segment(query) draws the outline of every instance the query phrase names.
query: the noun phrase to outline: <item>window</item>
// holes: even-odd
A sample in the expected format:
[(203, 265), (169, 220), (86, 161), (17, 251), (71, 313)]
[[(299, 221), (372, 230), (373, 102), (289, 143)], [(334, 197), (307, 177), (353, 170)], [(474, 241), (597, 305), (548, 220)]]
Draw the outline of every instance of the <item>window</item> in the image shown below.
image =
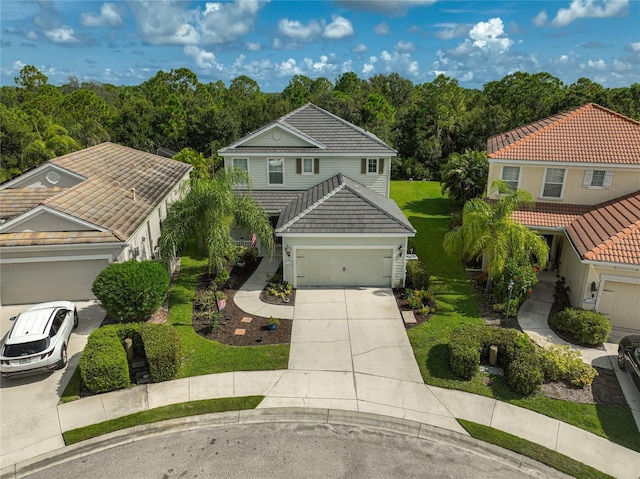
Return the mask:
[(305, 158), (301, 161), (303, 161), (303, 166), (302, 173), (305, 174), (313, 174), (313, 159), (311, 158)]
[(233, 166), (237, 168), (244, 169), (242, 170), (248, 171), (248, 159), (244, 158), (234, 158), (233, 161)]
[(378, 169), (378, 160), (374, 158), (375, 159), (368, 159), (367, 168), (367, 173), (377, 173)]
[(502, 171), (502, 175), (501, 179), (507, 183), (510, 189), (514, 191), (518, 189), (520, 172), (520, 167), (512, 166), (503, 166)]
[(611, 187), (613, 175), (613, 170), (595, 170), (587, 169), (584, 176), (583, 187), (588, 188), (593, 188), (598, 189), (603, 188), (607, 189)]
[(280, 185), (284, 184), (284, 159), (268, 159), (268, 181), (270, 185)]
[(544, 183), (542, 197), (551, 198), (562, 198), (562, 193), (565, 173), (565, 169), (555, 168), (547, 168), (545, 175), (545, 181)]

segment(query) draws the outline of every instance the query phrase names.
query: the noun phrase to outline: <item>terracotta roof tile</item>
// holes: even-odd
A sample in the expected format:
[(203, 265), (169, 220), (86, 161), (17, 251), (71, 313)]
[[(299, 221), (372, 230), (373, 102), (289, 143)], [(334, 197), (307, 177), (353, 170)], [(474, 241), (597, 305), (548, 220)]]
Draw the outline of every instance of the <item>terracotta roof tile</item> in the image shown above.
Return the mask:
[(592, 207), (585, 205), (547, 203), (536, 203), (532, 209), (517, 210), (513, 212), (512, 219), (527, 226), (533, 226), (553, 228), (567, 227), (573, 221), (581, 215), (588, 211)]
[(491, 137), (487, 142), (487, 150), (489, 159), (508, 159), (565, 162), (623, 164), (640, 165), (640, 123), (596, 104), (591, 103)]

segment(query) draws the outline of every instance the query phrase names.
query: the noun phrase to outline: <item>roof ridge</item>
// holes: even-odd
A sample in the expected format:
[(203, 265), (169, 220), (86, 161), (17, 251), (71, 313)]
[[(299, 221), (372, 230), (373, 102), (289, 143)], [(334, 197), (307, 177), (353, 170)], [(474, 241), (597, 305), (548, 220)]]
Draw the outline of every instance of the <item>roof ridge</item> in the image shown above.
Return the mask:
[[(333, 189), (315, 202), (311, 205), (306, 208), (279, 228), (277, 228), (281, 230), (289, 227), (293, 224), (301, 219), (309, 213), (314, 210), (328, 199), (333, 196), (340, 191), (345, 187), (344, 178), (342, 173), (338, 173), (338, 174), (320, 183), (328, 183), (331, 179), (337, 178), (338, 182), (338, 186)], [(316, 188), (313, 187), (303, 192), (302, 197), (306, 193), (311, 189)]]
[(628, 236), (639, 230), (640, 230), (640, 220), (631, 223), (621, 231), (603, 241), (591, 249), (585, 252), (583, 256), (588, 259), (594, 258), (608, 250), (622, 241)]

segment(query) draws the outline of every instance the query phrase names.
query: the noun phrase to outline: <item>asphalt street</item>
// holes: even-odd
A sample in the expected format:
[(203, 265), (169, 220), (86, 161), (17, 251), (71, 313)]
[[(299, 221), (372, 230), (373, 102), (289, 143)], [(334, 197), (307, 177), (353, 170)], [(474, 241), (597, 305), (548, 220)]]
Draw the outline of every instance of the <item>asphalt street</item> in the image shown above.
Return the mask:
[(41, 471), (28, 477), (33, 479), (59, 477), (68, 479), (103, 478), (133, 479), (214, 478), (424, 478), (489, 479), (560, 478), (568, 477), (527, 459), (523, 464), (517, 455), (500, 453), (495, 454), (485, 446), (476, 448), (468, 443), (458, 446), (437, 437), (424, 439), (349, 426), (295, 423), (264, 423), (236, 426), (205, 427), (181, 432), (172, 431), (90, 454)]

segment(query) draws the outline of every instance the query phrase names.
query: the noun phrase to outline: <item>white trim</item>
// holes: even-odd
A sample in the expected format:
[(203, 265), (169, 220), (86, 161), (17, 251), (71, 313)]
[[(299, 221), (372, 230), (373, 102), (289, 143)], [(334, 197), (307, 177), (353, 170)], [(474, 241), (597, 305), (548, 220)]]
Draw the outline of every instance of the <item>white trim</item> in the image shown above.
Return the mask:
[(12, 226), (20, 224), (42, 213), (47, 213), (61, 218), (76, 224), (84, 226), (100, 232), (110, 232), (110, 230), (70, 215), (51, 208), (45, 205), (40, 205), (0, 225), (0, 232), (1, 232)]
[[(354, 238), (402, 238), (415, 237), (415, 233), (408, 232), (406, 233), (333, 233), (276, 233), (276, 236), (282, 237), (301, 238), (339, 238), (337, 239)], [(333, 246), (329, 246), (330, 249)]]
[(1, 185), (0, 186), (0, 190), (4, 189), (9, 188), (17, 183), (36, 175), (45, 170), (50, 169), (58, 170), (64, 174), (72, 177), (82, 182), (87, 180), (87, 178), (60, 166), (50, 162), (47, 162), (30, 171), (26, 172), (7, 182)]
[(505, 167), (509, 167), (518, 168), (518, 176), (517, 183), (515, 190), (519, 189), (521, 181), (522, 171), (522, 167), (519, 165), (509, 164), (505, 164), (501, 166), (500, 174), (500, 178), (501, 180), (507, 182), (512, 181), (514, 180), (504, 180), (503, 176), (504, 174), (504, 169)]
[[(370, 175), (379, 174), (379, 158), (366, 158), (366, 175)], [(374, 162), (375, 160), (375, 171), (369, 171), (369, 162), (373, 160)]]
[(16, 264), (37, 263), (41, 263), (67, 261), (99, 260), (106, 259), (110, 265), (113, 261), (113, 255), (109, 254), (103, 255), (72, 256), (58, 256), (40, 257), (20, 258), (4, 259), (0, 262), (3, 264)]
[(602, 293), (604, 292), (606, 281), (615, 282), (633, 284), (640, 284), (640, 277), (631, 277), (614, 275), (606, 274), (600, 274), (600, 283), (598, 288), (597, 297), (594, 309), (599, 312), (600, 303), (602, 298)]
[[(94, 243), (72, 244), (44, 245), (19, 246), (5, 247), (0, 247), (0, 251), (6, 254), (6, 252), (16, 253), (27, 252), (76, 250), (95, 249), (112, 248), (117, 247), (122, 249), (129, 243), (122, 241), (124, 242), (112, 243)], [(0, 255), (0, 265), (5, 261)]]
[(291, 149), (291, 151), (269, 151), (269, 147), (264, 147), (264, 151), (235, 151), (219, 153), (224, 159), (238, 157), (242, 158), (247, 157), (259, 159), (260, 158), (272, 157), (276, 155), (279, 157), (288, 157), (298, 158), (309, 155), (310, 151), (314, 151), (315, 157), (323, 158), (327, 157), (350, 158), (355, 158), (374, 157), (388, 159), (398, 156), (396, 153), (384, 152), (384, 154), (372, 152), (334, 152), (314, 150), (304, 149)]
[[(313, 175), (314, 173), (314, 166), (315, 161), (314, 158), (306, 158), (304, 157), (300, 159), (302, 163), (301, 166), (301, 174), (304, 175)], [(311, 162), (311, 171), (307, 172), (305, 172), (305, 161), (308, 160)]]
[[(273, 157), (266, 158), (266, 162), (267, 184), (269, 186), (285, 186), (285, 159), (281, 157), (275, 157), (271, 156)], [(271, 183), (270, 178), (269, 160), (278, 160), (282, 161), (282, 183)]]
[(267, 133), (272, 130), (277, 128), (285, 130), (288, 133), (324, 151), (327, 147), (318, 141), (310, 137), (298, 130), (292, 128), (278, 120), (277, 120), (253, 132), (241, 139), (222, 149), (218, 150), (218, 154), (225, 155), (226, 151), (224, 150), (234, 149), (248, 142), (264, 133)]
[[(567, 173), (567, 168), (545, 167), (543, 173), (542, 184), (539, 198), (546, 200), (563, 200), (564, 196), (564, 192), (566, 183)], [(544, 196), (544, 190), (547, 183), (547, 174), (550, 169), (561, 170), (563, 171), (563, 175), (561, 187), (560, 196)], [(551, 185), (556, 185), (559, 183), (548, 183)]]
[(516, 166), (523, 165), (527, 165), (555, 167), (557, 166), (569, 168), (570, 167), (600, 169), (640, 169), (640, 164), (624, 164), (601, 162), (602, 163), (590, 162), (579, 162), (557, 161), (536, 160), (489, 158), (489, 163), (512, 165)]
[(246, 170), (247, 174), (250, 174), (250, 163), (249, 158), (250, 157), (247, 156), (243, 157), (235, 157), (231, 159), (231, 167), (234, 168), (241, 168), (235, 165), (235, 160), (245, 160), (246, 162)]

